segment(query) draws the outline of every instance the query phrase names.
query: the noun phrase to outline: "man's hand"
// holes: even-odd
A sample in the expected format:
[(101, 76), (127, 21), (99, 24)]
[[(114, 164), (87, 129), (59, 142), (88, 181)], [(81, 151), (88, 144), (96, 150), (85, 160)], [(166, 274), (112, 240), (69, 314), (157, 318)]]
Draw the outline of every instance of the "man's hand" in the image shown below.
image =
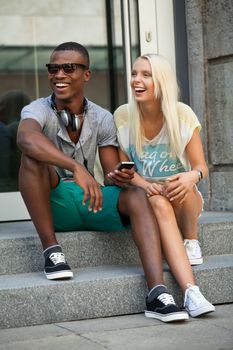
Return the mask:
[(107, 174), (107, 176), (111, 181), (114, 184), (120, 186), (124, 186), (130, 184), (131, 181), (134, 177), (135, 170), (134, 167), (130, 169), (125, 169), (119, 170), (116, 168), (111, 172)]
[(87, 200), (90, 199), (90, 200), (88, 207), (89, 212), (93, 210), (94, 214), (95, 213), (102, 210), (102, 191), (100, 190), (100, 186), (98, 183), (88, 172), (81, 164), (78, 164), (75, 169), (73, 173), (74, 179), (77, 184), (83, 189), (84, 193), (83, 201), (83, 205), (86, 205)]

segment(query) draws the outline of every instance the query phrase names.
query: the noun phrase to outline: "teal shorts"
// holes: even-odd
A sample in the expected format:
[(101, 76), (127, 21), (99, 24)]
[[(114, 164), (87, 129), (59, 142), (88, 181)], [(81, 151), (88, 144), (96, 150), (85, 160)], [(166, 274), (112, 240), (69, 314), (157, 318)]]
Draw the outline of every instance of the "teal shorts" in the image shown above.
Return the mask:
[(120, 231), (125, 230), (129, 227), (127, 222), (123, 223), (118, 211), (117, 206), (119, 195), (121, 191), (121, 188), (116, 186), (102, 186), (101, 188), (103, 196), (103, 210), (96, 213), (88, 211), (88, 200), (84, 206), (82, 203), (84, 194), (82, 189), (74, 182), (66, 182), (61, 179), (58, 185), (55, 189), (51, 189), (51, 205), (55, 231), (93, 230), (102, 231)]

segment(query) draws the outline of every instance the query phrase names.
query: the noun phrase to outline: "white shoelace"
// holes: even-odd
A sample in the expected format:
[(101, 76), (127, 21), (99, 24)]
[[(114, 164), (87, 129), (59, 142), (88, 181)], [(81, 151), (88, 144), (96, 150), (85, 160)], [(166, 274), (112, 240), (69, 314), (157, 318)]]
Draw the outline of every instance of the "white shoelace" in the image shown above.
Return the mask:
[(49, 256), (50, 260), (55, 264), (53, 265), (56, 265), (60, 263), (65, 263), (66, 261), (65, 262), (65, 257), (63, 253), (59, 252), (55, 252), (53, 253)]
[(174, 304), (175, 306), (175, 300), (174, 302), (173, 296), (167, 293), (163, 293), (158, 296), (158, 300), (162, 302), (162, 303), (166, 305), (170, 304)]

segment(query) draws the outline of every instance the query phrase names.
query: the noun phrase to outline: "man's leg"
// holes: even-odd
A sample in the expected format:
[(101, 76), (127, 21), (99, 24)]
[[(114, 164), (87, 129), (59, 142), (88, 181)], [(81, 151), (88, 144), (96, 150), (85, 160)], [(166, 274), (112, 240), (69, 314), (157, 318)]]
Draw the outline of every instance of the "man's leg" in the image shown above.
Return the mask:
[(55, 235), (50, 202), (50, 189), (57, 187), (59, 180), (54, 168), (31, 158), (23, 155), (21, 161), (21, 165), (19, 173), (19, 188), (32, 220), (38, 233), (44, 250), (45, 264), (45, 273), (48, 279), (68, 278), (74, 276), (69, 266), (66, 262), (65, 258), (60, 246), (59, 246)]
[(168, 322), (188, 319), (188, 314), (177, 306), (171, 294), (169, 294), (165, 285), (164, 284), (161, 247), (158, 226), (151, 206), (146, 195), (145, 191), (140, 188), (134, 187), (130, 187), (121, 191), (118, 202), (118, 209), (120, 214), (123, 215), (128, 216), (130, 219), (134, 240), (137, 246), (142, 263), (148, 287), (150, 291), (146, 299), (147, 310), (145, 312), (145, 316), (158, 319), (164, 322)]
[(55, 187), (59, 182), (55, 169), (24, 155), (22, 155), (21, 165), (19, 173), (19, 188), (30, 215), (40, 238), (43, 248), (45, 249), (52, 245), (58, 244), (55, 235), (53, 224), (50, 202), (50, 188)]
[(162, 257), (160, 240), (158, 228), (151, 206), (145, 194), (144, 190), (134, 187), (130, 187), (122, 190), (119, 197), (118, 205), (118, 209), (121, 215), (129, 216), (132, 229), (133, 238), (138, 249), (146, 277), (148, 288), (150, 289), (156, 285), (160, 284), (164, 284), (163, 275)]

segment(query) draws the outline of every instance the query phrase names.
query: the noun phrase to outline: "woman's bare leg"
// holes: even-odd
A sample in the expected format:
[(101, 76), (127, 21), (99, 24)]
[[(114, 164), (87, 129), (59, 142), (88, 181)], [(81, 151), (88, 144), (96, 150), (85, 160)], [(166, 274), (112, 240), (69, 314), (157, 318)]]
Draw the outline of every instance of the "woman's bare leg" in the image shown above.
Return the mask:
[(195, 279), (184, 247), (183, 242), (177, 223), (174, 211), (172, 206), (168, 199), (164, 197), (159, 195), (154, 196), (150, 197), (150, 202), (152, 206), (153, 211), (157, 220), (160, 232), (160, 236), (164, 255), (173, 274), (178, 283), (183, 291), (187, 288), (187, 284), (195, 284)]
[(203, 204), (202, 198), (200, 194), (197, 190), (198, 189), (194, 188), (192, 193), (190, 193), (186, 200), (182, 203), (181, 204), (177, 201), (172, 202), (172, 204), (176, 217), (177, 222), (182, 234), (183, 238), (186, 239), (198, 239), (197, 226), (198, 228), (198, 218), (202, 210)]

